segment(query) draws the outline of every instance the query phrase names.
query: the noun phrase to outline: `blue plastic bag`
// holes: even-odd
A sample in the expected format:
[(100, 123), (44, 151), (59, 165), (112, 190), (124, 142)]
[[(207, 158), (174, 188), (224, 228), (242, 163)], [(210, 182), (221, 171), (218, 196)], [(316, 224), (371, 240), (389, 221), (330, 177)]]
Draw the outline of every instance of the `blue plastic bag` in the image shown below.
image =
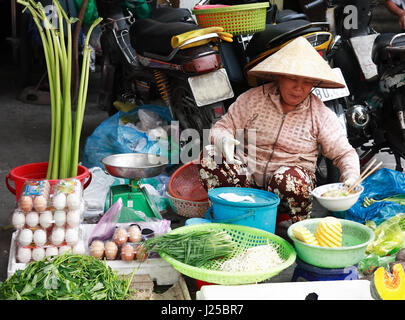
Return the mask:
[(131, 110), (127, 112), (120, 111), (102, 122), (87, 139), (83, 154), (82, 163), (86, 168), (99, 167), (104, 167), (101, 161), (104, 157), (114, 154), (127, 153), (147, 153), (164, 156), (170, 158), (167, 149), (161, 148), (161, 144), (154, 140), (151, 140), (145, 132), (137, 130), (134, 126), (123, 125), (123, 120), (128, 121), (135, 125), (138, 119), (137, 114), (140, 109), (146, 109), (156, 113), (163, 119), (170, 123), (172, 119), (169, 111), (167, 107), (151, 105), (143, 105)]
[(386, 201), (382, 202), (377, 202), (367, 207), (362, 206), (365, 197), (372, 198), (377, 200), (398, 194), (405, 194), (405, 174), (398, 171), (384, 168), (365, 179), (362, 183), (364, 190), (355, 205), (345, 212), (345, 219), (352, 220), (363, 224), (369, 220), (373, 221), (378, 225), (389, 218), (394, 216), (399, 213), (405, 212), (405, 206), (395, 203)]

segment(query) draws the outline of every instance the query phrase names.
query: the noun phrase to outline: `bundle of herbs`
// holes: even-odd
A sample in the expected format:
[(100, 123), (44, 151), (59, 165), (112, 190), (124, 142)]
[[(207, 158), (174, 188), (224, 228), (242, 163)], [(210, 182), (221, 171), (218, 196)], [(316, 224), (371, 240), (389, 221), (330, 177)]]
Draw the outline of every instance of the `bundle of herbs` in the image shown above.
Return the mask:
[(102, 261), (90, 256), (76, 254), (66, 253), (64, 255), (56, 256), (40, 261), (30, 262), (24, 270), (18, 270), (12, 276), (2, 283), (0, 281), (0, 300), (123, 300), (129, 297), (133, 296), (134, 292), (129, 288), (133, 277), (134, 271), (129, 279), (121, 278), (109, 267)]
[(149, 253), (151, 252), (164, 253), (179, 261), (192, 266), (199, 267), (204, 265), (214, 259), (228, 256), (233, 253), (237, 245), (237, 243), (233, 241), (231, 236), (226, 231), (210, 231), (206, 230), (202, 231), (196, 230), (191, 230), (184, 233), (168, 233), (160, 236), (156, 236), (145, 241), (142, 246), (143, 250)]
[[(33, 0), (16, 0), (26, 8), (23, 10), (29, 10), (41, 37), (47, 69), (50, 92), (52, 113), (51, 122), (51, 140), (47, 174), (46, 179), (62, 179), (77, 176), (79, 153), (79, 146), (86, 102), (89, 77), (90, 56), (91, 52), (89, 45), (89, 39), (94, 28), (103, 18), (96, 19), (87, 32), (83, 53), (83, 57), (77, 101), (74, 125), (72, 123), (72, 101), (71, 97), (72, 67), (72, 26), (78, 19), (68, 17), (58, 1), (53, 0), (52, 15), (48, 17), (42, 4)], [(65, 39), (64, 23), (67, 25), (67, 34)]]

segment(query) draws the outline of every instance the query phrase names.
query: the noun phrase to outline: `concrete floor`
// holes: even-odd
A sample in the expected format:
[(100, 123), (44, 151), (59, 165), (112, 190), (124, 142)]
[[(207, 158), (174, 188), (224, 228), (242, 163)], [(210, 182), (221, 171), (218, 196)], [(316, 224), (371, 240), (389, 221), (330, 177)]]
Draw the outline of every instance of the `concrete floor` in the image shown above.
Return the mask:
[[(1, 181), (0, 188), (0, 281), (5, 281), (7, 274), (7, 267), (12, 229), (5, 228), (10, 224), (9, 218), (16, 204), (16, 197), (6, 188), (5, 178), (12, 168), (27, 163), (47, 161), (50, 136), (50, 107), (46, 105), (27, 104), (15, 99), (20, 91), (18, 87), (18, 67), (6, 61), (11, 61), (9, 54), (5, 59), (0, 59), (0, 106), (1, 110), (0, 125), (0, 177)], [(82, 147), (85, 140), (102, 121), (107, 118), (107, 114), (96, 107), (96, 96), (98, 84), (98, 74), (91, 74), (88, 102), (84, 120), (82, 136)], [(384, 18), (377, 21), (376, 26), (385, 26), (384, 31), (388, 32), (396, 29), (396, 23), (392, 21), (392, 17), (382, 10)], [(294, 265), (269, 281), (274, 282), (282, 282), (291, 280)], [(381, 154), (377, 156), (384, 161), (384, 167), (395, 169), (394, 157), (386, 154)], [(327, 213), (315, 202), (313, 216), (322, 216)], [(387, 20), (390, 24), (387, 29)], [(177, 222), (182, 223), (181, 219)]]

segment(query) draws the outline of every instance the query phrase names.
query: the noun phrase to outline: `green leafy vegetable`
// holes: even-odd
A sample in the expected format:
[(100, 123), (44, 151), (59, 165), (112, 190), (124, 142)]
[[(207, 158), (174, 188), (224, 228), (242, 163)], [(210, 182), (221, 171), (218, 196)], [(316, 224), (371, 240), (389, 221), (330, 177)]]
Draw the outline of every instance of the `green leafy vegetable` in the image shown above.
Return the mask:
[(376, 202), (393, 202), (397, 203), (401, 205), (405, 205), (405, 194), (397, 194), (399, 195), (395, 195), (379, 200), (377, 200), (373, 198), (368, 198), (367, 196), (364, 198), (362, 206), (365, 207), (367, 207), (371, 205)]
[(134, 272), (128, 279), (120, 277), (109, 267), (102, 261), (91, 256), (67, 253), (63, 255), (57, 256), (39, 261), (29, 263), (25, 270), (19, 270), (4, 282), (0, 282), (0, 299), (6, 300), (122, 300), (132, 296), (133, 292), (129, 288)]

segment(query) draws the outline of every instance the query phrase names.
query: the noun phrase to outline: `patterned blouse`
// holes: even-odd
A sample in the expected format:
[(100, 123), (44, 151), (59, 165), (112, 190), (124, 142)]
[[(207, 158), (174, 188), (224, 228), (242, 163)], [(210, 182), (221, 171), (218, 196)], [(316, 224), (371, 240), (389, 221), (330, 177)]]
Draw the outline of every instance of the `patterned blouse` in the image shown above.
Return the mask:
[(281, 105), (279, 89), (272, 82), (261, 86), (253, 88), (241, 94), (230, 107), (227, 113), (210, 129), (209, 141), (219, 147), (224, 136), (233, 137), (241, 142), (236, 148), (237, 158), (241, 159), (248, 165), (257, 185), (263, 186), (263, 174), (267, 165), (267, 173), (271, 174), (282, 165), (293, 166), (302, 166), (315, 173), (316, 162), (319, 151), (325, 156), (333, 161), (334, 165), (339, 168), (341, 175), (341, 181), (345, 180), (349, 175), (360, 175), (359, 157), (355, 149), (350, 145), (345, 132), (335, 113), (325, 106), (321, 100), (312, 93), (292, 111), (284, 113)]

